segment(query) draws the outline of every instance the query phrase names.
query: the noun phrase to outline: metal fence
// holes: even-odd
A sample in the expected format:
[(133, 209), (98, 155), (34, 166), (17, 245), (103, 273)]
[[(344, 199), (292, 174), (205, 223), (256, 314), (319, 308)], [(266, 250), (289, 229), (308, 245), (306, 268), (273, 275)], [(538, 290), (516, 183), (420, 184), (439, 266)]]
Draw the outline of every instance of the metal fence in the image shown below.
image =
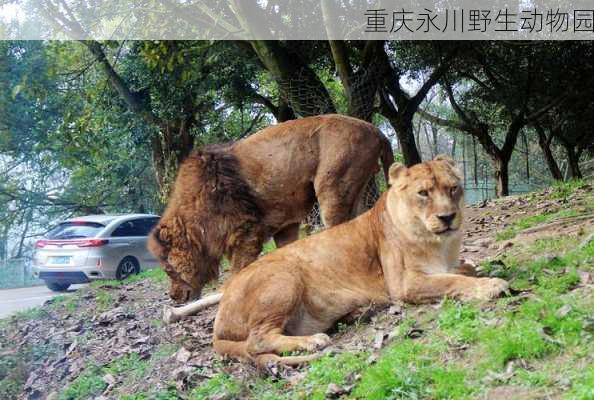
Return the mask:
[(0, 289), (24, 287), (34, 286), (43, 284), (43, 281), (37, 279), (33, 276), (31, 264), (30, 260), (25, 258), (18, 259), (11, 259), (4, 261), (0, 261)]

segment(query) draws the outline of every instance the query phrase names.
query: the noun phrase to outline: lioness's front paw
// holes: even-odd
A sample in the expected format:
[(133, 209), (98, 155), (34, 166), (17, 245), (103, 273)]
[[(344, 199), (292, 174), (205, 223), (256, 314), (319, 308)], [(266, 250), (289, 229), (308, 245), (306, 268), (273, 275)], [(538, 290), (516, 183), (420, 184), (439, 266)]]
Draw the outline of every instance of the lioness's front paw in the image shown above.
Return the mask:
[(463, 300), (482, 300), (484, 301), (492, 299), (496, 297), (508, 289), (509, 285), (507, 281), (497, 278), (479, 278), (476, 287), (472, 289), (467, 293), (463, 296)]
[(313, 335), (308, 338), (307, 350), (309, 351), (313, 351), (320, 350), (328, 346), (331, 342), (331, 340), (329, 336), (323, 333), (319, 333)]

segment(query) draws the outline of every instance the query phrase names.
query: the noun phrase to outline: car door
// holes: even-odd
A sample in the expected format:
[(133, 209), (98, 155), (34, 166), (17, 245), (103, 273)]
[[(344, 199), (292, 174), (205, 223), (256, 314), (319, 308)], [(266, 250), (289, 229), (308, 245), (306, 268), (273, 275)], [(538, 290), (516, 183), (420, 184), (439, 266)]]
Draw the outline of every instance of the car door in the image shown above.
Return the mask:
[(112, 251), (113, 262), (117, 265), (125, 256), (134, 256), (141, 264), (144, 251), (143, 246), (145, 241), (143, 239), (144, 231), (141, 222), (138, 220), (130, 220), (122, 222), (119, 226), (115, 228), (111, 235), (109, 240)]
[(160, 218), (158, 217), (143, 218), (141, 223), (144, 235), (141, 242), (141, 246), (140, 250), (142, 254), (141, 258), (143, 263), (149, 264), (146, 266), (154, 266), (158, 265), (158, 261), (148, 249), (147, 244), (148, 236), (153, 228), (158, 222)]

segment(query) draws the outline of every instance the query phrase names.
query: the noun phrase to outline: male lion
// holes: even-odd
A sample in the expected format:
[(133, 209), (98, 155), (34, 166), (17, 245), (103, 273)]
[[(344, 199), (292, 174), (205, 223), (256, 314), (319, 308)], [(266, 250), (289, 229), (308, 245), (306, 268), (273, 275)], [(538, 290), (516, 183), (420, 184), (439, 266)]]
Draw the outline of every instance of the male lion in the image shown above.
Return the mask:
[(257, 258), (265, 241), (273, 236), (279, 247), (297, 239), (299, 224), (311, 211), (315, 201), (319, 201), (323, 222), (329, 227), (346, 221), (363, 211), (359, 201), (367, 183), (379, 171), (378, 160), (381, 159), (386, 177), (393, 158), (390, 143), (376, 127), (364, 121), (340, 115), (326, 115), (285, 122), (265, 129), (247, 138), (232, 144), (204, 148), (192, 153), (181, 165), (167, 209), (150, 236), (148, 246), (170, 278), (170, 297), (180, 303), (200, 296), (203, 285), (218, 277), (220, 259), (225, 254), (229, 257), (233, 274)]
[(410, 168), (394, 164), (389, 171), (391, 187), (369, 211), (355, 219), (289, 245), (256, 261), (233, 277), (226, 285), (214, 325), (214, 349), (220, 354), (252, 360), (261, 365), (271, 362), (294, 364), (314, 359), (320, 354), (280, 357), (279, 353), (300, 350), (311, 351), (329, 345), (330, 339), (324, 332), (338, 320), (371, 303), (379, 304), (397, 300), (415, 303), (427, 302), (447, 296), (464, 300), (492, 298), (508, 288), (507, 281), (495, 278), (479, 278), (462, 275), (468, 267), (459, 263), (463, 199), (460, 178), (452, 160), (440, 155), (435, 160), (416, 165)]

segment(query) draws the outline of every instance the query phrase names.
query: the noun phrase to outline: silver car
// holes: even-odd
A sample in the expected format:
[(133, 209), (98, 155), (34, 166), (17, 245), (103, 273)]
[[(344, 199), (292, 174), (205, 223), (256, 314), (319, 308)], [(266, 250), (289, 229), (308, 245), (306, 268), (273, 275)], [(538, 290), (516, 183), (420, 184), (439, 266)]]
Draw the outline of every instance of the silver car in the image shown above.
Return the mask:
[(64, 221), (47, 233), (45, 238), (37, 241), (33, 259), (33, 271), (36, 276), (45, 281), (47, 287), (54, 291), (64, 291), (72, 284), (89, 282), (98, 279), (125, 279), (143, 269), (157, 266), (158, 262), (146, 248), (147, 237), (152, 228), (159, 221), (159, 216), (148, 214), (127, 214), (125, 215), (94, 215), (74, 218)]

